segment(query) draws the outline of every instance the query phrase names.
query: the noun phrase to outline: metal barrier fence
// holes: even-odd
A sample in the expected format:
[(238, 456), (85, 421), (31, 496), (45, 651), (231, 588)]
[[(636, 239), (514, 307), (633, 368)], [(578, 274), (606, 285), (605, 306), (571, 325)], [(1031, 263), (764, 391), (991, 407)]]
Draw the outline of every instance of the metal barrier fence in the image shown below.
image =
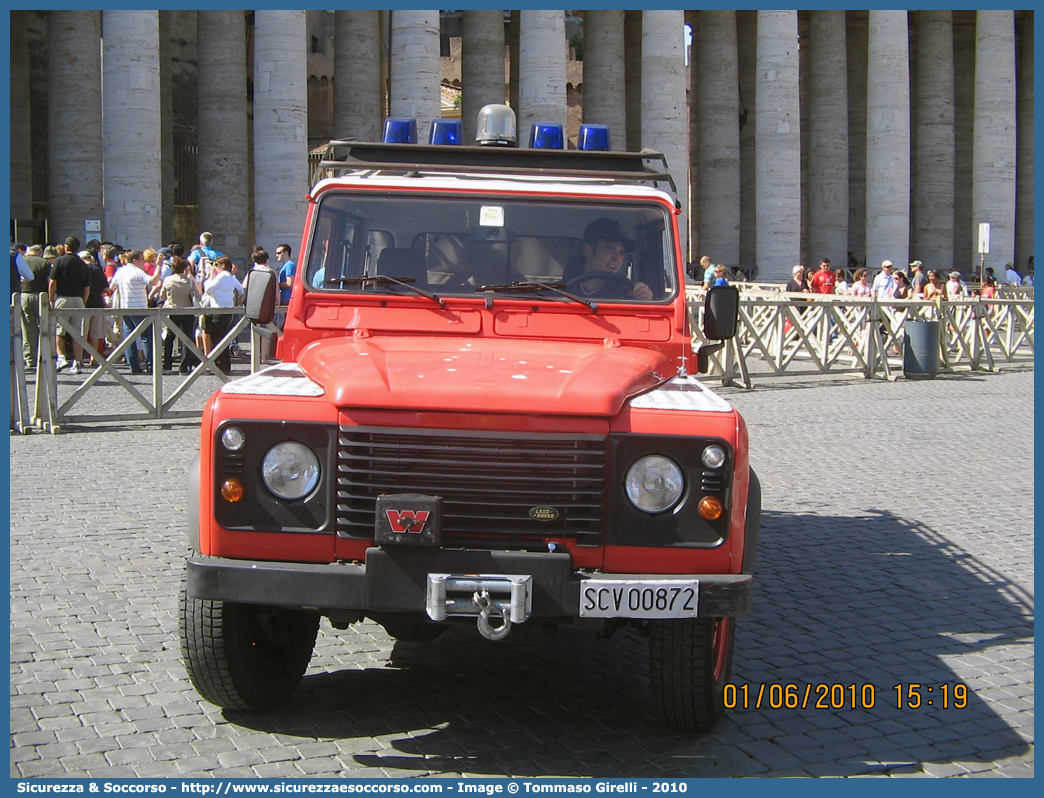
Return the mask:
[[(24, 433), (33, 428), (54, 432), (63, 424), (105, 421), (199, 417), (203, 409), (198, 394), (190, 391), (204, 374), (213, 374), (224, 382), (232, 379), (217, 366), (219, 356), (229, 349), (247, 327), (251, 329), (250, 370), (255, 372), (261, 365), (261, 339), (279, 334), (271, 324), (265, 330), (251, 326), (243, 315), (243, 308), (151, 308), (129, 309), (107, 308), (51, 308), (44, 293), (39, 299), (39, 335), (35, 368), (35, 392), (30, 398), (22, 345), (19, 296), (13, 295), (11, 307), (11, 428)], [(60, 396), (55, 355), (56, 331), (59, 323), (97, 366), (87, 370), (70, 394)], [(232, 316), (226, 333), (205, 352), (174, 321), (173, 316)], [(114, 413), (95, 407), (85, 409), (84, 396), (108, 378), (134, 400), (135, 410)], [(154, 368), (146, 376), (147, 384), (133, 381), (123, 366), (126, 351), (144, 337), (150, 336)], [(199, 363), (187, 374), (164, 375), (162, 365), (165, 335), (173, 336), (174, 342), (193, 354)], [(81, 331), (96, 316), (103, 316), (106, 331), (114, 324), (119, 333), (108, 336), (104, 356)], [(126, 316), (139, 319), (131, 332), (123, 336), (123, 320)], [(195, 402), (194, 406), (177, 408), (177, 404)], [(167, 390), (174, 379), (178, 383), (173, 390)]]
[[(11, 429), (23, 434), (34, 428), (54, 432), (64, 423), (199, 417), (204, 397), (190, 391), (204, 374), (214, 374), (224, 381), (231, 379), (215, 365), (218, 356), (250, 326), (250, 372), (261, 368), (261, 339), (279, 335), (273, 325), (264, 330), (249, 325), (240, 308), (51, 309), (44, 294), (40, 298), (40, 331), (34, 392), (31, 397), (22, 354), (19, 294), (12, 297), (10, 320), (11, 364)], [(902, 366), (905, 323), (909, 320), (939, 320), (942, 330), (939, 357), (943, 373), (957, 366), (994, 370), (999, 362), (1033, 363), (1034, 309), (1031, 289), (1023, 298), (929, 302), (918, 300), (878, 300), (847, 296), (795, 294), (758, 290), (747, 285), (741, 291), (737, 336), (710, 358), (707, 377), (752, 388), (751, 373), (768, 375), (852, 373), (893, 379)], [(60, 402), (54, 352), (56, 322), (67, 322), (71, 335), (98, 364)], [(235, 317), (226, 335), (206, 354), (171, 320), (174, 316), (227, 315)], [(77, 320), (98, 315), (120, 322), (124, 316), (142, 317), (130, 335), (114, 337), (114, 347), (103, 355), (78, 331)], [(121, 364), (126, 350), (143, 335), (152, 335), (154, 366), (146, 387), (129, 379)], [(105, 407), (84, 409), (84, 397), (107, 376), (135, 401), (132, 411), (105, 412)], [(200, 359), (200, 365), (187, 375), (164, 375), (160, 367), (164, 330)], [(694, 330), (693, 345), (699, 345), (704, 291), (690, 286), (687, 297)], [(172, 380), (180, 382), (167, 393)]]
[(20, 294), (13, 294), (10, 309), (10, 333), (9, 337), (10, 349), (10, 403), (11, 429), (23, 434), (29, 431), (32, 426), (32, 420), (29, 413), (28, 390), (23, 358), (22, 336), (20, 316), (21, 311)]
[[(710, 358), (709, 376), (750, 388), (752, 365), (757, 364), (760, 373), (774, 376), (792, 374), (860, 373), (866, 378), (881, 376), (891, 380), (902, 367), (906, 321), (936, 320), (940, 322), (940, 371), (947, 372), (959, 365), (994, 371), (998, 362), (1033, 362), (1034, 304), (1032, 298), (998, 299), (965, 298), (953, 301), (889, 300), (832, 295), (813, 295), (748, 289), (741, 292), (737, 337)], [(704, 290), (689, 288), (688, 295), (690, 314), (694, 322), (694, 346), (699, 344)]]

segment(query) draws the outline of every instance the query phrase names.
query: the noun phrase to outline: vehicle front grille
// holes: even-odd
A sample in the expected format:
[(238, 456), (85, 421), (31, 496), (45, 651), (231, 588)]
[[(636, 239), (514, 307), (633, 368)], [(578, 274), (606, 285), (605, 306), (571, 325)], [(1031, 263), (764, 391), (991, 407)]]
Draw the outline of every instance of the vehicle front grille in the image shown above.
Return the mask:
[(606, 488), (606, 440), (605, 436), (499, 432), (493, 433), (341, 426), (338, 447), (337, 504), (337, 530), (340, 535), (365, 538), (373, 537), (376, 496), (389, 493), (414, 493), (442, 496), (442, 545), (516, 549), (542, 549), (544, 537), (571, 537), (585, 544), (598, 544), (602, 537)]

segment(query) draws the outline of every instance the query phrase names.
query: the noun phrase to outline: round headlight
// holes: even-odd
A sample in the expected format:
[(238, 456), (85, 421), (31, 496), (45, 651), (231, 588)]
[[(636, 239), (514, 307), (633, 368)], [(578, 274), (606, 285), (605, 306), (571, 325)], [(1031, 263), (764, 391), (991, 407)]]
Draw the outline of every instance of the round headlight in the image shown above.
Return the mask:
[(704, 449), (702, 456), (702, 461), (705, 467), (712, 469), (720, 468), (726, 462), (726, 453), (720, 446), (712, 445)]
[(625, 479), (626, 490), (628, 497), (634, 506), (647, 513), (657, 513), (670, 509), (681, 499), (685, 485), (682, 472), (678, 465), (668, 458), (657, 455), (651, 455), (639, 459), (628, 469)]
[(320, 479), (320, 464), (314, 453), (306, 446), (297, 442), (287, 441), (274, 446), (267, 452), (262, 461), (262, 474), (265, 485), (273, 494), (282, 499), (295, 500), (306, 496), (314, 490)]
[(230, 451), (237, 451), (242, 448), (245, 442), (245, 436), (241, 429), (234, 427), (228, 427), (222, 432), (221, 441), (224, 447)]

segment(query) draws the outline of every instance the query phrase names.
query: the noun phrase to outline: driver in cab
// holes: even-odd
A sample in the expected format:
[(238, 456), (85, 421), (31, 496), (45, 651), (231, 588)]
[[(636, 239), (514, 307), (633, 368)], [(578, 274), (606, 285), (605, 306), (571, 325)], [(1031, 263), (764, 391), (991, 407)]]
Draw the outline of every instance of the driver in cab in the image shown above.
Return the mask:
[[(621, 273), (628, 255), (635, 250), (635, 242), (624, 235), (623, 229), (617, 221), (603, 217), (595, 220), (586, 227), (583, 237), (584, 273), (573, 281), (573, 285), (579, 294), (606, 299), (652, 300), (653, 294), (650, 286), (641, 282), (633, 282)], [(601, 274), (611, 275), (600, 279)]]

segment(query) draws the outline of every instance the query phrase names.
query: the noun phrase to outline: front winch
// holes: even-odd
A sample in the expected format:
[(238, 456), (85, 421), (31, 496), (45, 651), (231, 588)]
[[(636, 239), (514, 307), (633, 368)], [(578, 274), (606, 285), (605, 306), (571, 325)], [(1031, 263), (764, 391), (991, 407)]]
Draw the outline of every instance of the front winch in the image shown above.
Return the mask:
[[(500, 640), (507, 636), (513, 624), (523, 623), (530, 617), (532, 610), (532, 575), (474, 575), (428, 574), (426, 605), (427, 614), (433, 621), (440, 622), (449, 617), (477, 616), (477, 627), (481, 635), (490, 640)], [(499, 616), (501, 623), (495, 626), (492, 620), (495, 616)]]

